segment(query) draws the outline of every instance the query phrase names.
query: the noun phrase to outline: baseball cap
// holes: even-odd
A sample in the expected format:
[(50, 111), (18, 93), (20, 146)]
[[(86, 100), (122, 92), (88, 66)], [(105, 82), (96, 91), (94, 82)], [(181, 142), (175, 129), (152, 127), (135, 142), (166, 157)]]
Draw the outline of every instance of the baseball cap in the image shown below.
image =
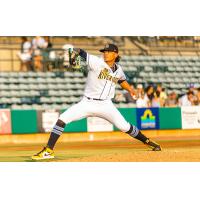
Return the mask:
[(107, 46), (106, 44), (104, 48), (99, 50), (100, 52), (109, 51), (118, 53), (118, 47), (116, 45), (112, 44), (107, 44)]

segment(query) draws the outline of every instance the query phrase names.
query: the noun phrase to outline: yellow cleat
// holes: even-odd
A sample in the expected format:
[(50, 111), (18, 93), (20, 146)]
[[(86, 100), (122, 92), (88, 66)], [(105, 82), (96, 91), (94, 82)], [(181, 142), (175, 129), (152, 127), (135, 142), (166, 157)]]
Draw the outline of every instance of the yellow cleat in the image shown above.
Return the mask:
[(51, 148), (45, 147), (44, 146), (43, 150), (36, 154), (31, 157), (33, 161), (34, 160), (40, 160), (49, 159), (53, 159), (55, 157), (54, 154), (53, 150), (49, 149)]

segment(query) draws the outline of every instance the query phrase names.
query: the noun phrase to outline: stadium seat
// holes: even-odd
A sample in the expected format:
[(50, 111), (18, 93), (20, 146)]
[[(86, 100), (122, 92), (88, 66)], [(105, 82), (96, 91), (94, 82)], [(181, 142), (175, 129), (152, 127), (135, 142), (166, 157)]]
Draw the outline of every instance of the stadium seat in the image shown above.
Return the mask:
[(49, 93), (48, 91), (49, 96), (60, 96), (60, 95), (57, 90), (49, 90)]
[(27, 84), (19, 84), (19, 89), (21, 90), (25, 90), (29, 89), (27, 86)]
[(11, 104), (11, 98), (5, 97), (1, 97), (0, 102), (1, 100), (1, 104)]
[[(7, 87), (7, 89), (12, 90), (19, 90), (20, 89), (18, 85), (14, 84), (9, 84)], [(3, 88), (0, 87), (2, 90)]]
[(34, 90), (38, 90), (38, 88), (39, 90), (38, 85), (34, 84), (30, 84), (28, 85), (29, 89)]
[(51, 103), (51, 99), (48, 97), (41, 97), (40, 100), (41, 103)]
[(0, 77), (3, 78), (1, 77), (8, 78), (9, 76), (9, 72), (0, 72)]
[(0, 79), (0, 83), (9, 83), (8, 78), (2, 77)]
[(45, 84), (40, 84), (42, 83), (38, 84), (38, 86), (39, 90), (43, 90), (47, 89), (47, 88)]
[(19, 91), (15, 90), (11, 90), (13, 91), (10, 91), (10, 96), (13, 97), (20, 97), (21, 96)]
[(12, 105), (13, 104), (16, 104), (19, 103), (17, 104), (21, 103), (21, 99), (20, 98), (12, 97), (11, 100)]
[(0, 96), (3, 97), (10, 97), (11, 95), (10, 96), (11, 92), (10, 91), (4, 90), (0, 90)]
[(22, 110), (22, 109), (21, 105), (16, 104), (12, 104), (11, 107), (12, 110)]

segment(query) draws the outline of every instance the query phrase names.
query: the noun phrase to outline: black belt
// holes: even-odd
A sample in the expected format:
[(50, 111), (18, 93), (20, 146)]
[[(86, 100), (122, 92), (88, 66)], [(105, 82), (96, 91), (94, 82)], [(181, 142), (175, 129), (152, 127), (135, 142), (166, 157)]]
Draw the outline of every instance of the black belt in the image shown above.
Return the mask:
[(103, 99), (90, 98), (90, 97), (85, 96), (86, 98), (90, 100), (94, 100), (103, 101)]

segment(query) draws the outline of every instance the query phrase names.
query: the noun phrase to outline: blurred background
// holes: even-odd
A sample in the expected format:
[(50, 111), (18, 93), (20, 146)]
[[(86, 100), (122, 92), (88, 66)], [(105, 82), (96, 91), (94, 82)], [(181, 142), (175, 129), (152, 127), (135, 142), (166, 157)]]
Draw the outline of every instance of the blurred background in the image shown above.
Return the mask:
[(65, 109), (79, 101), (82, 95), (87, 74), (87, 68), (85, 63), (82, 63), (82, 68), (72, 71), (68, 70), (68, 62), (67, 49), (74, 46), (81, 48), (92, 54), (102, 56), (98, 50), (108, 43), (113, 43), (118, 45), (122, 59), (120, 63), (127, 76), (129, 83), (139, 92), (139, 98), (136, 102), (126, 92), (121, 90), (118, 84), (116, 94), (113, 100), (116, 106), (120, 108), (127, 107), (172, 107), (194, 105), (199, 105), (200, 101), (200, 60), (199, 56), (200, 36), (126, 36), (72, 37), (34, 36), (24, 37), (0, 37), (0, 108), (23, 109)]

